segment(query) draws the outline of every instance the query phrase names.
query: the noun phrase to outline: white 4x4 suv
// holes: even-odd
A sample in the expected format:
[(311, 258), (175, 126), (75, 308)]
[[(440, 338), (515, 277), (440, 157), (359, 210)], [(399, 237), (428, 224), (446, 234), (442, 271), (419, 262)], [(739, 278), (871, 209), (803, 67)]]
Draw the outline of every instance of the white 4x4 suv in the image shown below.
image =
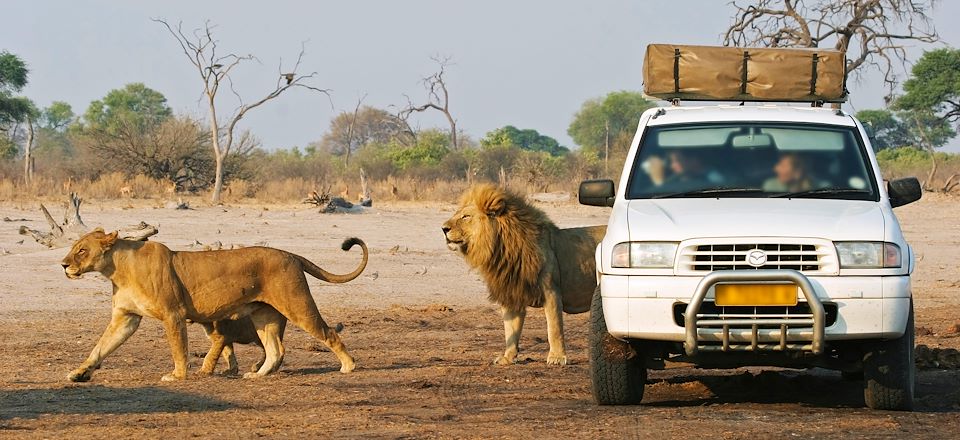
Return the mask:
[(628, 404), (641, 402), (647, 369), (662, 366), (664, 360), (691, 362), (700, 366), (726, 368), (744, 366), (823, 367), (842, 371), (845, 378), (863, 377), (865, 402), (870, 408), (905, 409), (912, 408), (915, 369), (913, 355), (914, 326), (910, 276), (915, 260), (892, 208), (920, 199), (920, 185), (915, 178), (884, 183), (864, 127), (853, 117), (836, 108), (764, 106), (659, 107), (643, 113), (617, 188), (611, 180), (584, 181), (579, 192), (580, 203), (613, 207), (605, 237), (595, 253), (599, 280), (592, 308), (591, 366), (594, 395), (600, 404)]

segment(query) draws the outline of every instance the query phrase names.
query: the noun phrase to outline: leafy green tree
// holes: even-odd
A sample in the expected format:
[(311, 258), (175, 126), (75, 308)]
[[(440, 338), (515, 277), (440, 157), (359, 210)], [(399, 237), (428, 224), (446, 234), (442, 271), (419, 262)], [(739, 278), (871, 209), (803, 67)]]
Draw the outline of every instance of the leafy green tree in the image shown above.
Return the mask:
[(449, 152), (450, 139), (447, 133), (444, 133), (438, 130), (425, 130), (418, 134), (416, 145), (406, 147), (395, 143), (391, 145), (389, 156), (397, 168), (401, 170), (405, 170), (414, 167), (436, 167)]
[(7, 131), (10, 125), (25, 120), (32, 107), (30, 101), (25, 98), (14, 96), (14, 94), (19, 93), (26, 84), (29, 71), (23, 61), (17, 56), (6, 51), (0, 51), (0, 130)]
[(945, 144), (949, 140), (957, 135), (952, 125), (960, 120), (960, 55), (960, 49), (943, 48), (925, 53), (911, 70), (911, 76), (903, 85), (905, 93), (894, 101), (894, 108), (900, 111), (901, 119), (907, 124), (912, 124), (917, 134), (917, 145), (928, 150), (931, 160), (931, 169), (925, 182), (930, 190), (938, 168), (937, 158), (934, 149)]
[(925, 53), (912, 69), (912, 76), (902, 85), (905, 93), (896, 100), (895, 105), (898, 109), (914, 112), (918, 111), (930, 113), (943, 120), (952, 123), (960, 121), (960, 49), (942, 48)]
[(567, 148), (560, 145), (554, 138), (540, 134), (537, 130), (531, 129), (519, 129), (511, 125), (508, 125), (489, 132), (480, 141), (482, 146), (487, 147), (497, 145), (512, 145), (526, 151), (542, 151), (554, 156), (564, 155), (570, 151)]
[(147, 131), (159, 125), (172, 116), (172, 111), (163, 94), (140, 83), (131, 83), (120, 89), (111, 90), (103, 99), (91, 102), (83, 116), (84, 128), (102, 130), (108, 133), (114, 133), (134, 131)]
[[(131, 174), (142, 174), (175, 182), (179, 189), (194, 190), (204, 189), (214, 182), (215, 159), (209, 148), (209, 132), (203, 129), (200, 122), (184, 117), (174, 117), (162, 94), (139, 83), (132, 83), (121, 89), (110, 90), (104, 98), (91, 102), (80, 123), (70, 130), (76, 145), (98, 158), (103, 170), (119, 171)], [(245, 131), (235, 141), (234, 150), (225, 159), (224, 175), (243, 173), (245, 161), (260, 142)], [(60, 105), (59, 117), (65, 113)]]
[(629, 91), (610, 92), (603, 98), (591, 99), (583, 103), (579, 111), (575, 115), (568, 129), (568, 133), (579, 146), (597, 153), (601, 157), (607, 157), (618, 152), (623, 154), (629, 147), (629, 142), (637, 128), (642, 112), (655, 106), (653, 102), (646, 100), (641, 93)]
[(910, 132), (909, 127), (896, 117), (894, 113), (887, 109), (871, 109), (857, 112), (856, 116), (862, 123), (873, 131), (873, 137), (872, 142), (874, 147), (879, 150), (907, 146), (911, 144)]
[(42, 128), (57, 131), (64, 131), (68, 125), (74, 121), (75, 115), (70, 104), (62, 101), (54, 101), (47, 107), (42, 110), (40, 116), (40, 121)]

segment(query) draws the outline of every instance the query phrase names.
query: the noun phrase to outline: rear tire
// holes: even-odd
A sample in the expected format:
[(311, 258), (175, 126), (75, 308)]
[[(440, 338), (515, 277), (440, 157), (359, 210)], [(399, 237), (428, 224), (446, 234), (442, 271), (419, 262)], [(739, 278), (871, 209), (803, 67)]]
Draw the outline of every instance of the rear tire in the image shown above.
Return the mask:
[(628, 343), (614, 338), (608, 333), (603, 314), (600, 287), (596, 287), (592, 300), (590, 321), (591, 325), (589, 337), (591, 375), (593, 394), (597, 403), (603, 405), (622, 405), (639, 404), (642, 400), (647, 374), (643, 353)]
[(865, 404), (872, 409), (909, 411), (913, 409), (916, 366), (914, 356), (914, 314), (911, 300), (908, 318), (904, 335), (900, 338), (878, 342), (874, 344), (865, 352), (863, 360), (864, 372), (864, 396)]

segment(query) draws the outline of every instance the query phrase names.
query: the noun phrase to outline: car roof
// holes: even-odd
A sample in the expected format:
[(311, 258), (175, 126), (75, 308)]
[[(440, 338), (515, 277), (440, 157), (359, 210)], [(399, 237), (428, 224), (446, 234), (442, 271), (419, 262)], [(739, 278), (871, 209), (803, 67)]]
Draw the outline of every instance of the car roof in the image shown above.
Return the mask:
[(646, 125), (652, 126), (674, 124), (710, 122), (749, 121), (772, 122), (786, 122), (824, 124), (846, 126), (855, 126), (854, 119), (842, 110), (818, 107), (802, 107), (778, 105), (751, 105), (747, 106), (733, 105), (712, 105), (710, 106), (680, 106), (660, 107), (647, 110), (644, 115), (650, 114), (651, 118)]

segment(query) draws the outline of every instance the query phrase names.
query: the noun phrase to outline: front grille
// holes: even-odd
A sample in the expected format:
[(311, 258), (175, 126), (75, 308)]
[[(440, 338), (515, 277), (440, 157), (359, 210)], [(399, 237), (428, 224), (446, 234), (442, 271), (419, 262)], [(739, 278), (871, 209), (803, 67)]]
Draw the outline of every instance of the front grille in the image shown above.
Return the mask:
[[(832, 246), (810, 243), (739, 242), (735, 243), (694, 243), (683, 248), (679, 255), (678, 268), (680, 272), (710, 272), (722, 270), (747, 270), (788, 269), (808, 273), (825, 272), (833, 269), (834, 251)], [(766, 261), (759, 265), (749, 264), (748, 255), (758, 249), (766, 256)]]
[[(812, 316), (808, 303), (800, 302), (793, 306), (718, 306), (712, 301), (704, 301), (701, 305), (698, 316), (702, 318), (717, 319), (740, 319), (744, 318), (761, 319), (773, 317), (780, 318), (803, 318)], [(838, 306), (833, 303), (823, 303), (825, 315), (825, 327), (830, 327), (836, 322), (838, 314)], [(673, 307), (674, 322), (682, 328), (685, 324), (684, 313), (687, 307), (687, 303), (675, 303)]]

